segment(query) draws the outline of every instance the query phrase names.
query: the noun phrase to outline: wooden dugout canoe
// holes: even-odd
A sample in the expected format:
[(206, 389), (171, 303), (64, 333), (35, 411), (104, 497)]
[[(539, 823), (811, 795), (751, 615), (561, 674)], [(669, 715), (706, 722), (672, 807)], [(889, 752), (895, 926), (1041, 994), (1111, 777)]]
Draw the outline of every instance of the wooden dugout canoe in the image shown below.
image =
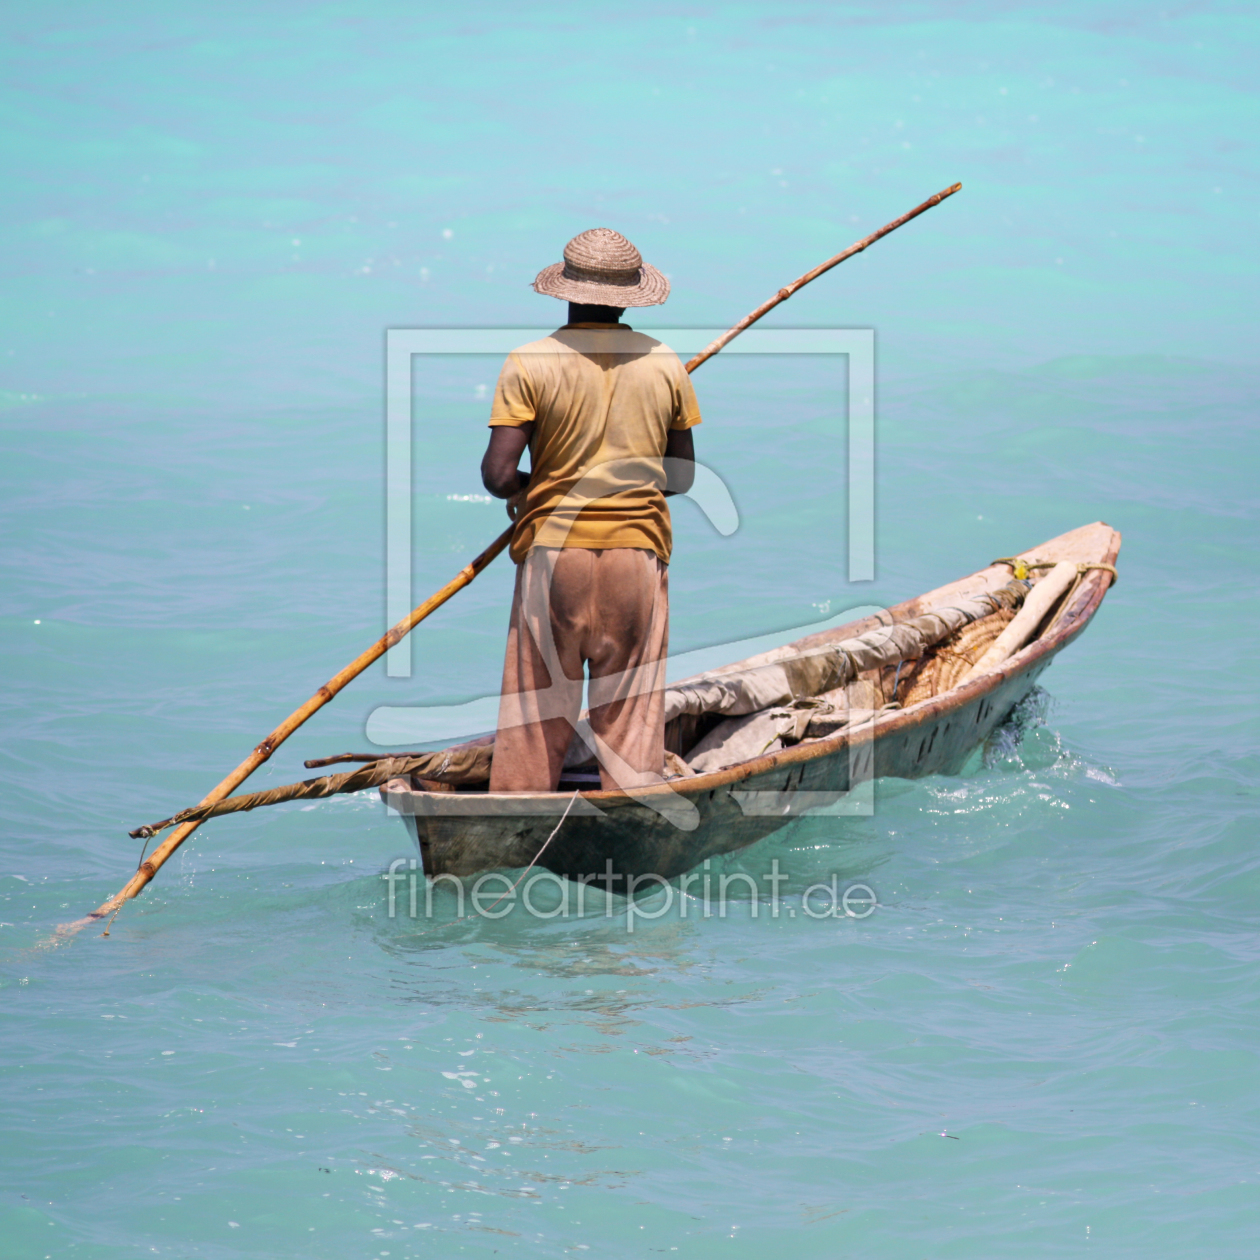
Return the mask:
[[(949, 643), (939, 644), (913, 663), (913, 672), (928, 682), (908, 689), (890, 666), (863, 676), (886, 701), (899, 685), (907, 706), (882, 711), (856, 729), (804, 741), (735, 765), (633, 792), (592, 790), (534, 794), (491, 794), (483, 790), (426, 791), (397, 778), (380, 789), (386, 803), (399, 813), (418, 842), (426, 875), (472, 876), (492, 869), (525, 867), (535, 860), (567, 806), (570, 812), (539, 859), (539, 865), (570, 879), (615, 879), (613, 890), (626, 888), (623, 877), (651, 875), (672, 879), (714, 855), (739, 850), (811, 812), (868, 813), (861, 790), (875, 778), (955, 774), (1029, 693), (1056, 655), (1085, 629), (1115, 577), (1109, 571), (1088, 570), (1049, 616), (1038, 636), (996, 668), (935, 693), (925, 672)], [(914, 618), (936, 607), (998, 589), (1011, 582), (1011, 567), (998, 563), (867, 618), (792, 642), (709, 674), (733, 673)], [(1115, 565), (1121, 535), (1102, 522), (1086, 525), (1019, 554), (1019, 560)], [(1006, 624), (996, 613), (986, 643)]]

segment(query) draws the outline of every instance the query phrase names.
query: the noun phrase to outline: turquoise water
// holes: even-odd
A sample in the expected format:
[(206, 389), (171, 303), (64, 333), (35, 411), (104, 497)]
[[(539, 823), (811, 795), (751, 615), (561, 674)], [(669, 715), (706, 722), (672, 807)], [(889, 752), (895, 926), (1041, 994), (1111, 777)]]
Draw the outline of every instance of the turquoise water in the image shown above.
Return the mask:
[[(1247, 7), (917, 5), (660, 7), (157, 6), (48, 5), (2, 16), (0, 322), (2, 748), (0, 1254), (7, 1258), (517, 1256), (969, 1256), (1252, 1256), (1260, 1223), (1257, 1022), (1256, 426), (1256, 17)], [(1086, 635), (1044, 675), (1043, 714), (959, 778), (881, 784), (873, 818), (805, 820), (718, 865), (721, 875), (787, 871), (778, 918), (736, 895), (723, 918), (604, 916), (455, 920), (456, 893), (443, 885), (430, 918), (389, 917), (382, 871), (412, 850), (371, 794), (222, 820), (201, 829), (112, 927), (50, 952), (39, 943), (119, 887), (139, 853), (126, 830), (198, 799), (255, 741), (382, 630), (384, 615), (383, 331), (392, 326), (541, 325), (559, 311), (527, 286), (576, 230), (617, 226), (673, 278), (674, 298), (640, 325), (726, 325), (806, 268), (959, 178), (964, 192), (791, 301), (776, 326), (874, 327), (878, 346), (876, 582), (848, 585), (837, 370), (815, 359), (717, 359), (695, 377), (706, 419), (696, 446), (732, 488), (742, 526), (722, 539), (690, 504), (676, 510), (673, 643), (681, 653), (906, 597), (1095, 518), (1123, 530), (1122, 577)], [(303, 758), (359, 748), (378, 705), (461, 704), (496, 687), (511, 572), (499, 565), (417, 632), (411, 680), (371, 671), (283, 747), (255, 783), (298, 779)], [(492, 360), (442, 359), (417, 370), (414, 581), (418, 597), (446, 580), (501, 528), (501, 508), (474, 500)], [(803, 894), (833, 876), (878, 892), (869, 918), (809, 919)]]

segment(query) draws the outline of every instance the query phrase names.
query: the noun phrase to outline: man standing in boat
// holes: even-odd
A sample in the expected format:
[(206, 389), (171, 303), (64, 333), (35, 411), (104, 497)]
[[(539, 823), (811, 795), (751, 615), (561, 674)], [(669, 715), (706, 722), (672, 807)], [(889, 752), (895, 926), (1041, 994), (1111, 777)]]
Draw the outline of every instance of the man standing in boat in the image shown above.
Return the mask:
[[(663, 687), (668, 641), (668, 565), (673, 540), (666, 496), (690, 490), (694, 468), (692, 429), (701, 419), (691, 380), (673, 350), (619, 321), (626, 308), (662, 304), (670, 284), (622, 235), (603, 227), (581, 233), (565, 246), (564, 260), (539, 272), (534, 289), (569, 303), (568, 322), (554, 333), (509, 354), (500, 375), (490, 417), (491, 436), (482, 464), (483, 484), (491, 494), (508, 500), (515, 529), (510, 551), (517, 568), (490, 785), (491, 792), (547, 792), (556, 790), (581, 709), (584, 668), (589, 670), (589, 726), (580, 733), (597, 758), (604, 789), (629, 788), (660, 782), (664, 767)], [(530, 472), (517, 469), (526, 447), (530, 450)]]

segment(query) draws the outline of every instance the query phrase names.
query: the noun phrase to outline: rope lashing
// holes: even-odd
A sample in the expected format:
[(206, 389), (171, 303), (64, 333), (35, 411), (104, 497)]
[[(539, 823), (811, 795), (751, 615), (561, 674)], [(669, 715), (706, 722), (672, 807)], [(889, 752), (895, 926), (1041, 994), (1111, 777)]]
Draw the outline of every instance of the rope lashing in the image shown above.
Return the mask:
[[(1054, 568), (1058, 561), (1028, 561), (1018, 557), (1001, 557), (991, 561), (990, 565), (1004, 564), (1010, 566), (1014, 577), (1025, 580), (1033, 570)], [(1078, 576), (1093, 570), (1108, 571), (1112, 576), (1112, 585), (1118, 584), (1118, 572), (1114, 565), (1099, 562), (1097, 563), (1077, 563)]]

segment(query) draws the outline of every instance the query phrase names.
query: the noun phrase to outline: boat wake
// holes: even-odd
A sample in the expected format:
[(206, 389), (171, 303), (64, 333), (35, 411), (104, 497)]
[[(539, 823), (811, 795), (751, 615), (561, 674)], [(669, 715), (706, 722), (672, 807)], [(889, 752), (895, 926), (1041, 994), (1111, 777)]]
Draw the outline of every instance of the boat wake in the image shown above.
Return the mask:
[(982, 761), (985, 770), (997, 769), (1020, 762), (1019, 753), (1027, 735), (1039, 728), (1045, 727), (1055, 701), (1043, 687), (1036, 686), (1017, 704), (1002, 724), (995, 729), (983, 746)]

